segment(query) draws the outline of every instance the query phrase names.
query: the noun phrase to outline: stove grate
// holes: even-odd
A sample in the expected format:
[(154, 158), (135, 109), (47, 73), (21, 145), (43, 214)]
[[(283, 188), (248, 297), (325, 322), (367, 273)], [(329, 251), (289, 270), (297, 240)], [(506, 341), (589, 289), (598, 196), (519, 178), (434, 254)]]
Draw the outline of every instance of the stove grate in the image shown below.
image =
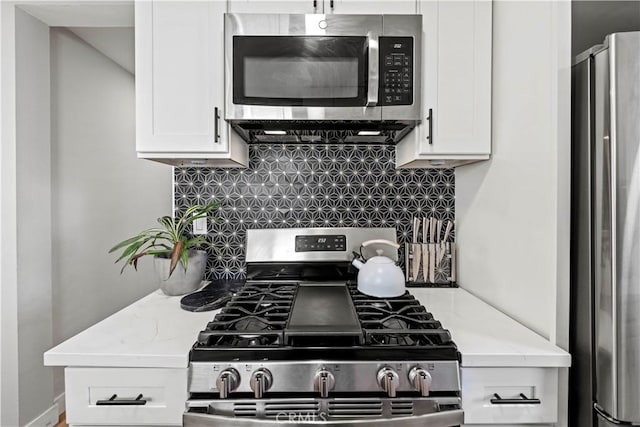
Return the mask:
[(256, 282), (246, 283), (198, 336), (197, 349), (209, 348), (221, 350), (242, 349), (264, 349), (269, 351), (295, 349), (332, 348), (336, 349), (344, 347), (377, 349), (387, 352), (402, 348), (436, 352), (447, 347), (456, 350), (450, 333), (409, 293), (393, 298), (374, 298), (358, 292), (356, 283), (348, 282), (347, 286), (359, 324), (357, 333), (323, 334), (300, 332), (289, 328), (290, 314), (299, 289), (296, 282)]

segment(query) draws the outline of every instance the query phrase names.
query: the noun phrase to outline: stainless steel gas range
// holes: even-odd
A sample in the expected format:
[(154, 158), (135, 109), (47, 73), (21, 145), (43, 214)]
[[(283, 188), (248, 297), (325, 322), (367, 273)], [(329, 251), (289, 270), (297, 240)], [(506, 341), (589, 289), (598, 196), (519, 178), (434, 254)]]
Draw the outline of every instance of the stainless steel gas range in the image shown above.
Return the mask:
[[(460, 396), (459, 354), (448, 331), (408, 292), (399, 297), (382, 299), (368, 296), (358, 291), (350, 261), (362, 242), (374, 239), (396, 240), (395, 228), (314, 228), (310, 229), (285, 229), (249, 230), (247, 237), (247, 282), (215, 317), (200, 334), (190, 354), (189, 398), (183, 424), (188, 427), (220, 426), (311, 425), (344, 426), (405, 426), (446, 427), (460, 425), (463, 420)], [(365, 249), (389, 251), (388, 247), (373, 244)], [(393, 258), (398, 258), (396, 253), (386, 253)]]

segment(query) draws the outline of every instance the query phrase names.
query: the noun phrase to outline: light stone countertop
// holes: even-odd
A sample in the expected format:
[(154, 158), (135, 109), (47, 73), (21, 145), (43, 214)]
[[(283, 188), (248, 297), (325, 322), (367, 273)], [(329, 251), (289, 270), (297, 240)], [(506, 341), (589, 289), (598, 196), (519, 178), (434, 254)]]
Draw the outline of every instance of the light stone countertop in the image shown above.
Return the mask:
[(44, 364), (54, 366), (144, 367), (185, 368), (189, 365), (188, 354), (197, 338), (198, 332), (204, 329), (217, 311), (196, 313), (186, 311), (180, 308), (180, 297), (169, 297), (159, 289), (146, 296), (44, 353)]
[[(195, 313), (182, 310), (179, 303), (181, 297), (168, 297), (158, 290), (44, 353), (44, 364), (49, 366), (151, 367), (185, 368), (189, 365), (188, 354), (199, 333), (215, 315), (217, 311)], [(411, 288), (410, 292), (449, 330), (462, 356), (462, 367), (565, 367), (570, 365), (570, 355), (534, 332), (460, 288)]]
[(449, 330), (462, 356), (461, 365), (468, 367), (569, 367), (571, 360), (570, 355), (541, 336), (461, 288), (409, 288), (410, 292), (432, 313), (435, 319), (439, 320), (444, 328)]

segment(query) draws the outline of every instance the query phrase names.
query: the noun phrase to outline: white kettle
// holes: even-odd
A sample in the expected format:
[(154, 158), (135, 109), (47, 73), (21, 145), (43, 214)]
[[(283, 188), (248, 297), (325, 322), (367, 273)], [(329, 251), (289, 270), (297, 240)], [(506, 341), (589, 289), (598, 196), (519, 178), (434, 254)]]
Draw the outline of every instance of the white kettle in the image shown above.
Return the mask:
[(374, 244), (384, 244), (399, 249), (399, 244), (387, 240), (379, 239), (367, 241), (362, 243), (360, 255), (361, 259), (355, 258), (351, 263), (359, 270), (357, 278), (357, 288), (360, 292), (370, 296), (383, 298), (396, 297), (403, 295), (405, 292), (405, 281), (403, 272), (389, 257), (382, 256), (383, 250), (379, 249), (376, 251), (378, 255), (366, 260), (362, 255), (362, 248)]

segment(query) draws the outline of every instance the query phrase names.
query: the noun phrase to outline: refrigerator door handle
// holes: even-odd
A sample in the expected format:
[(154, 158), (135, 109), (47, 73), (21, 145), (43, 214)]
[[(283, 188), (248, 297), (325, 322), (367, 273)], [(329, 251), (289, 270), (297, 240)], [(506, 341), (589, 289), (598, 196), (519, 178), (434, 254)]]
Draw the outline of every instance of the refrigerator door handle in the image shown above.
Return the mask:
[(626, 422), (618, 420), (612, 417), (607, 413), (596, 403), (594, 403), (593, 406), (597, 416), (603, 419), (608, 423), (614, 425), (623, 425), (629, 427), (639, 427), (639, 424), (633, 424)]

